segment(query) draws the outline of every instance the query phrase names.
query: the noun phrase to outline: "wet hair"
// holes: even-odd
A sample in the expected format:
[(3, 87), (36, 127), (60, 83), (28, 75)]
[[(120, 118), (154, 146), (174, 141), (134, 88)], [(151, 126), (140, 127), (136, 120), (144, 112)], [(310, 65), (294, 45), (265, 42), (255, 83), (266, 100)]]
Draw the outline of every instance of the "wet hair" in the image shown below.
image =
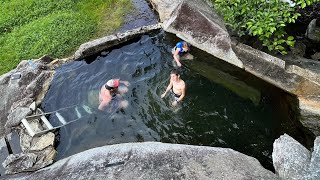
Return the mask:
[(180, 72), (176, 69), (172, 69), (170, 74), (174, 74), (178, 76), (179, 74), (180, 76)]
[(185, 48), (189, 48), (189, 44), (188, 43), (184, 41), (182, 47)]

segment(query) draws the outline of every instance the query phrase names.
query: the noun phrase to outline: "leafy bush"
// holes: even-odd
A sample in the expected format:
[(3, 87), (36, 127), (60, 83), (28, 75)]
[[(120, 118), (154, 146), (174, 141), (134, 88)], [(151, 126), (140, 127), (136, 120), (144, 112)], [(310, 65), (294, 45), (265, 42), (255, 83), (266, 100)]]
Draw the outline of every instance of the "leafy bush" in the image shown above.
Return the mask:
[(290, 6), (290, 4), (286, 2), (279, 0), (211, 0), (217, 9), (223, 16), (227, 26), (228, 26), (240, 36), (245, 35), (256, 36), (262, 43), (262, 45), (267, 47), (269, 51), (277, 51), (282, 54), (286, 54), (286, 46), (294, 46), (295, 42), (294, 37), (288, 36), (286, 32), (284, 27), (289, 23), (294, 23), (296, 19), (301, 15), (295, 12), (295, 8), (303, 8), (312, 3), (320, 1), (318, 0), (294, 0), (295, 4), (294, 6)]
[(0, 75), (12, 69), (23, 59), (27, 59), (38, 58), (45, 54), (50, 54), (51, 56), (59, 58), (67, 56), (74, 52), (79, 45), (93, 38), (109, 34), (119, 28), (123, 20), (124, 14), (128, 12), (131, 7), (131, 0), (66, 0), (62, 1), (42, 0), (0, 0), (1, 5), (0, 10), (1, 14), (0, 19)]

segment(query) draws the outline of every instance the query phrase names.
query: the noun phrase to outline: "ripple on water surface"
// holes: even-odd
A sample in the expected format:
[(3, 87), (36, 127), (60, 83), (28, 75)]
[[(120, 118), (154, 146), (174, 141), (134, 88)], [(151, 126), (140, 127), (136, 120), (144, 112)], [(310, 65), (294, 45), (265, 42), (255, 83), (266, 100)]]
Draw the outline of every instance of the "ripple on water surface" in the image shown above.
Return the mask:
[[(224, 147), (228, 147), (257, 158), (266, 167), (272, 170), (272, 162), (271, 157), (273, 141), (285, 132), (290, 134), (293, 125), (289, 123), (288, 109), (284, 108), (283, 103), (288, 103), (280, 98), (288, 95), (283, 92), (230, 65), (218, 60), (194, 47), (192, 53), (195, 57), (194, 61), (185, 62), (186, 66), (181, 69), (182, 77), (187, 85), (187, 92), (184, 101), (176, 108), (170, 107), (171, 95), (161, 100), (160, 95), (165, 89), (169, 82), (169, 74), (173, 66), (171, 51), (172, 46), (176, 43), (177, 39), (161, 32), (156, 35), (143, 35), (141, 39), (118, 48), (103, 52), (92, 61), (78, 61), (66, 64), (58, 69), (51, 86), (42, 106), (47, 113), (64, 107), (71, 107), (61, 111), (61, 115), (68, 121), (78, 118), (80, 119), (60, 129), (59, 134), (58, 155), (57, 160), (90, 148), (110, 144), (133, 142), (154, 141)], [(97, 111), (99, 88), (110, 78), (118, 78), (130, 81), (129, 92), (122, 98), (129, 101), (129, 106), (123, 110), (112, 108), (107, 111)], [(57, 123), (57, 119), (53, 116), (49, 118), (52, 123)]]

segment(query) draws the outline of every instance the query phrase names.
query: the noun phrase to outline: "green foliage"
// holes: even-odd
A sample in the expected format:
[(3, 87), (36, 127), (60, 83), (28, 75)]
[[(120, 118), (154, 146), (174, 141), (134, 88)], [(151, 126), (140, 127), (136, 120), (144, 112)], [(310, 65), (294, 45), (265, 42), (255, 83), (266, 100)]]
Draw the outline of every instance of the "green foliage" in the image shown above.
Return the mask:
[(295, 8), (303, 8), (311, 4), (320, 0), (294, 0), (296, 4), (295, 7), (291, 7), (289, 3), (278, 0), (212, 0), (213, 3), (217, 9), (223, 16), (227, 26), (228, 26), (240, 36), (245, 35), (256, 36), (262, 42), (263, 46), (267, 47), (269, 51), (277, 51), (282, 54), (286, 54), (286, 46), (294, 46), (295, 42), (294, 37), (287, 35), (284, 28), (287, 24), (291, 23), (295, 23), (296, 19), (301, 15), (295, 12)]
[(45, 54), (50, 54), (51, 56), (59, 58), (67, 56), (74, 52), (79, 45), (93, 38), (108, 34), (119, 28), (123, 20), (123, 15), (129, 11), (131, 7), (130, 0), (66, 0), (62, 1), (42, 0), (0, 0), (1, 5), (0, 10), (1, 14), (0, 19), (0, 75), (12, 69), (23, 59), (38, 58)]

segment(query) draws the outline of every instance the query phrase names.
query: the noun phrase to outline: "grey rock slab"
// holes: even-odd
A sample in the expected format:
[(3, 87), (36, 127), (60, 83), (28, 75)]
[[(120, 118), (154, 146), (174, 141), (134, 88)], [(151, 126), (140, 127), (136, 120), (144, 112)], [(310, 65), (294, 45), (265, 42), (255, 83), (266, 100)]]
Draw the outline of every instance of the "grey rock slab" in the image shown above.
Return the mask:
[(245, 61), (246, 60), (252, 60), (257, 61), (255, 60), (263, 61), (267, 63), (271, 63), (276, 65), (283, 69), (285, 68), (286, 62), (283, 60), (279, 58), (275, 57), (263, 52), (253, 48), (249, 46), (238, 42), (239, 41), (233, 40), (232, 41), (232, 47), (237, 56), (241, 59), (244, 64), (245, 69), (247, 65)]
[(277, 174), (283, 179), (303, 179), (303, 177), (307, 174), (308, 170), (308, 166), (310, 162), (310, 151), (307, 149), (294, 139), (286, 134), (281, 136), (276, 140), (275, 141), (273, 145), (273, 151), (272, 155), (273, 163), (276, 173)]
[(52, 76), (52, 72), (46, 71), (42, 71), (39, 76), (36, 77), (30, 84), (26, 86), (26, 93), (27, 93), (29, 98), (37, 98), (41, 92), (44, 88), (46, 83), (48, 79), (50, 83), (51, 82), (51, 78), (50, 77)]
[(320, 42), (320, 27), (318, 26), (317, 25), (317, 19), (313, 19), (309, 24), (305, 35), (306, 35), (306, 37), (314, 41), (319, 42)]
[(0, 175), (4, 175), (5, 174), (5, 170), (2, 164), (9, 155), (9, 154), (8, 150), (7, 145), (4, 138), (1, 138), (0, 141)]
[(270, 171), (263, 168), (260, 163), (256, 159), (230, 149), (199, 146), (168, 144), (156, 142), (146, 142), (144, 143), (134, 143), (120, 144), (100, 147), (88, 150), (58, 161), (50, 166), (27, 175), (18, 177), (21, 179), (112, 179), (202, 179), (233, 179), (278, 179), (278, 177)]
[(272, 157), (275, 170), (281, 179), (289, 179), (287, 180), (296, 179), (316, 180), (320, 179), (320, 137), (318, 136), (315, 141), (313, 151), (312, 153), (298, 142), (288, 135), (284, 134), (274, 142), (273, 149)]
[(31, 114), (33, 112), (29, 109), (31, 108), (23, 107), (18, 107), (20, 108), (16, 108), (13, 112), (9, 114), (7, 118), (8, 120), (5, 125), (6, 128), (11, 128), (11, 127), (19, 125), (19, 124), (23, 118), (27, 117), (26, 116)]
[(56, 150), (51, 146), (48, 147), (41, 151), (35, 151), (26, 153), (12, 154), (7, 157), (3, 164), (6, 170), (5, 173), (8, 174), (14, 174), (24, 172), (30, 172), (38, 170), (49, 165), (53, 163), (53, 159), (55, 158), (56, 154)]
[(183, 0), (174, 0), (176, 1), (168, 0), (149, 0), (149, 1), (153, 7), (158, 13), (159, 14), (160, 22), (163, 22), (167, 20), (171, 17), (171, 15), (173, 12), (177, 7)]
[(20, 144), (20, 138), (19, 134), (15, 131), (13, 131), (7, 135), (7, 139), (13, 154), (17, 154), (22, 152), (22, 150)]
[(23, 152), (27, 152), (30, 149), (32, 140), (33, 139), (26, 131), (25, 129), (21, 134), (20, 136), (20, 140), (21, 148)]
[(4, 168), (5, 166), (6, 172), (4, 173), (8, 174), (12, 174), (21, 172), (30, 168), (34, 165), (37, 159), (37, 155), (33, 153), (21, 153), (17, 154), (10, 154), (7, 158), (3, 163)]
[(35, 150), (40, 151), (44, 149), (49, 146), (53, 146), (55, 138), (55, 137), (54, 133), (50, 132), (48, 133), (47, 133), (39, 137), (33, 137), (32, 140), (32, 145), (30, 149), (31, 150)]
[(11, 107), (9, 112), (13, 112), (16, 108), (21, 107), (29, 107), (32, 102), (34, 102), (34, 98), (24, 98), (19, 101), (13, 102), (12, 106)]
[(74, 59), (78, 59), (86, 57), (95, 54), (113, 46), (118, 45), (142, 34), (156, 30), (161, 28), (161, 24), (154, 24), (152, 25), (144, 26), (124, 32), (125, 33), (119, 33), (100, 38), (80, 45), (79, 49), (76, 51), (73, 57)]
[(310, 165), (309, 170), (309, 174), (307, 176), (308, 179), (320, 179), (320, 136), (319, 136), (315, 139), (314, 144), (314, 148), (312, 153)]

